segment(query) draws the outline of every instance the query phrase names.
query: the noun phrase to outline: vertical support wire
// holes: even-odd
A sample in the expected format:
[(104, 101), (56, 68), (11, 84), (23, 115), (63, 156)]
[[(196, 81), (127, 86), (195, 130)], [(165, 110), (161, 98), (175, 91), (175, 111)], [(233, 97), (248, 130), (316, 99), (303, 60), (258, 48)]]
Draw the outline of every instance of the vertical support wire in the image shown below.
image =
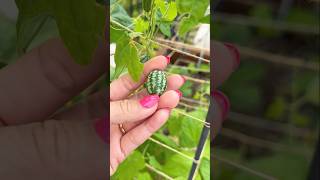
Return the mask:
[[(188, 180), (194, 180), (196, 174), (196, 170), (197, 170), (200, 164), (200, 158), (204, 148), (205, 143), (209, 135), (210, 131), (210, 126), (203, 126), (203, 127), (200, 138), (197, 148), (194, 158), (195, 162), (193, 162), (189, 175)], [(213, 112), (213, 102), (211, 97), (210, 99), (210, 104), (208, 114), (207, 112), (206, 122), (209, 123), (212, 118)]]

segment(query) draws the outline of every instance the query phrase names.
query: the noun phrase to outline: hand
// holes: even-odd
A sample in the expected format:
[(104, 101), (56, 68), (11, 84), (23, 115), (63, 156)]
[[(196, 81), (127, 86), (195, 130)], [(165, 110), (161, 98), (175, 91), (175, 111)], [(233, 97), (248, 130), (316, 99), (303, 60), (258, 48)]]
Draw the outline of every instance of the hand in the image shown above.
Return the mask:
[[(111, 83), (110, 88), (110, 169), (110, 175), (112, 175), (116, 170), (118, 166), (130, 153), (145, 141), (166, 122), (170, 114), (171, 109), (177, 106), (180, 99), (181, 93), (178, 89), (182, 86), (185, 80), (181, 75), (172, 75), (167, 78), (168, 86), (166, 92), (160, 96), (154, 95), (148, 95), (145, 89), (133, 96), (128, 96), (133, 92), (145, 81), (145, 77), (154, 69), (165, 69), (168, 63), (168, 59), (163, 56), (158, 56), (145, 63), (143, 74), (143, 76), (139, 82), (135, 83), (128, 75), (124, 75)], [(123, 133), (118, 126), (122, 123)]]
[(18, 179), (49, 180), (53, 179), (70, 180), (99, 180), (108, 178), (106, 163), (108, 149), (106, 143), (101, 140), (97, 133), (106, 135), (106, 122), (102, 128), (103, 122), (100, 118), (106, 116), (108, 103), (106, 89), (91, 95), (82, 102), (64, 111), (57, 111), (68, 101), (90, 85), (106, 72), (108, 52), (102, 42), (97, 49), (89, 66), (82, 66), (75, 63), (69, 54), (62, 41), (58, 39), (51, 39), (23, 56), (14, 63), (0, 70), (0, 147), (0, 179), (14, 180)]
[[(227, 80), (231, 73), (237, 69), (240, 63), (239, 51), (234, 45), (226, 43), (224, 44), (217, 42), (213, 42), (213, 46), (211, 46), (210, 53), (214, 55), (213, 72), (213, 86), (215, 88), (219, 86), (226, 80)], [(212, 93), (213, 97), (214, 106), (210, 106), (213, 108), (213, 113), (211, 114), (213, 118), (211, 122), (213, 126), (213, 131), (212, 138), (214, 138), (219, 132), (221, 128), (223, 122), (226, 118), (230, 108), (230, 103), (228, 97), (218, 90), (214, 89)]]

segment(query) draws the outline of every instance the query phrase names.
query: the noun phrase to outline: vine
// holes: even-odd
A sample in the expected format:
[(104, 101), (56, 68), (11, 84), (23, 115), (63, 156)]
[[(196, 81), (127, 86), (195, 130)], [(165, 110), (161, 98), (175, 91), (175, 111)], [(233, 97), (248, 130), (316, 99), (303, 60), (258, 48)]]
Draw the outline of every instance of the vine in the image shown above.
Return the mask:
[[(179, 35), (182, 39), (186, 34), (189, 31), (205, 18), (205, 13), (209, 4), (209, 0), (192, 1), (154, 0), (142, 0), (142, 13), (134, 18), (129, 17), (129, 16), (121, 5), (116, 1), (110, 1), (110, 10), (111, 14), (110, 19), (111, 24), (110, 31), (111, 42), (116, 43), (115, 62), (116, 66), (113, 79), (116, 78), (127, 68), (129, 73), (133, 80), (138, 81), (140, 78), (143, 68), (143, 64), (151, 58), (155, 54), (155, 50), (160, 46), (155, 40), (155, 35), (156, 37), (160, 31), (163, 36), (170, 38), (176, 27), (174, 25), (177, 19), (182, 19), (179, 23)], [(199, 6), (199, 8), (194, 8), (195, 6)]]

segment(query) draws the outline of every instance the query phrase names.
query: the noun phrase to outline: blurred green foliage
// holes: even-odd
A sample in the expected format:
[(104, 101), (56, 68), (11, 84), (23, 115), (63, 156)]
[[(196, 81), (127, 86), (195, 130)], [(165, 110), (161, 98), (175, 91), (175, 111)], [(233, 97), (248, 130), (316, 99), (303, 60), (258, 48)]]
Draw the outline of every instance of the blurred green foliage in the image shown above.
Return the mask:
[[(242, 124), (237, 121), (228, 120), (224, 123), (224, 127), (242, 133), (251, 138), (274, 143), (287, 148), (287, 152), (266, 147), (262, 148), (251, 140), (240, 141), (233, 137), (217, 136), (214, 148), (215, 156), (227, 159), (240, 166), (242, 165), (274, 177), (277, 179), (294, 180), (306, 179), (319, 131), (319, 71), (314, 71), (289, 67), (267, 62), (260, 59), (255, 59), (242, 55), (240, 66), (220, 88), (229, 98), (231, 102), (231, 111), (256, 117), (258, 122)], [(306, 61), (320, 62), (319, 55), (319, 34), (297, 33), (277, 30), (273, 27), (261, 26), (251, 26), (218, 22), (214, 26), (212, 33), (214, 40), (231, 43), (255, 49), (291, 57), (298, 57)], [(306, 25), (315, 28), (319, 28), (319, 9), (306, 8), (310, 5), (293, 3), (292, 7), (288, 9), (287, 15), (281, 19), (277, 19), (278, 9), (273, 3), (254, 1), (251, 5), (237, 4), (238, 9), (218, 9), (216, 12), (241, 14), (250, 18), (258, 19), (260, 23), (279, 21), (284, 23)], [(214, 160), (214, 179), (221, 180), (247, 180), (260, 179), (259, 175), (255, 175), (238, 167), (216, 160)], [(274, 121), (287, 128), (287, 133), (275, 131), (266, 130), (274, 125)], [(271, 126), (270, 127), (260, 128), (253, 126), (260, 123)], [(292, 134), (300, 134), (294, 129), (305, 130), (305, 134), (301, 134), (297, 137)], [(233, 2), (225, 2), (230, 7), (234, 6)], [(300, 153), (294, 153), (290, 151), (297, 148)]]

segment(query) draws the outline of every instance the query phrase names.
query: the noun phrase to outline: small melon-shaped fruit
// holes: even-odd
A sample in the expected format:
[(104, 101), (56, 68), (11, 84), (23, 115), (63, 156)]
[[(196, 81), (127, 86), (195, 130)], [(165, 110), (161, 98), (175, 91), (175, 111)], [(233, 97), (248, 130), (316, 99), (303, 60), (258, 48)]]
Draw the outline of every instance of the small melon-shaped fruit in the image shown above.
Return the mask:
[(160, 70), (154, 70), (150, 72), (144, 85), (144, 86), (147, 90), (150, 95), (154, 94), (161, 95), (163, 94), (167, 87), (167, 80), (165, 72)]

